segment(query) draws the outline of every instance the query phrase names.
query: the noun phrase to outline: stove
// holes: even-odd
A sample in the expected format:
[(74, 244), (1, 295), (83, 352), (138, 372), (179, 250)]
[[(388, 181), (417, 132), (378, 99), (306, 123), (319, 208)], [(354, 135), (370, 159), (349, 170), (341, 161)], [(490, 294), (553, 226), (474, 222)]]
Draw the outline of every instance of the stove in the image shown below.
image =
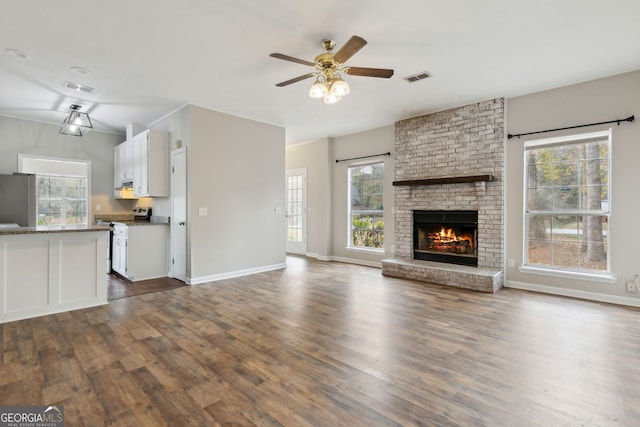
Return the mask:
[(150, 222), (150, 220), (152, 213), (152, 208), (147, 208), (139, 207), (133, 209), (133, 221), (136, 222)]

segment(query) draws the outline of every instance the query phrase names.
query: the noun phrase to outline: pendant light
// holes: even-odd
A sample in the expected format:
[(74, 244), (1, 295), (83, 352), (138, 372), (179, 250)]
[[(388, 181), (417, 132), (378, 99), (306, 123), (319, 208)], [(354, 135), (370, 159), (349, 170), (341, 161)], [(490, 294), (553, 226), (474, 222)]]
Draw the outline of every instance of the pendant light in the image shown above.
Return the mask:
[(69, 115), (65, 119), (59, 132), (59, 133), (67, 135), (78, 136), (80, 137), (90, 131), (93, 127), (89, 114), (79, 111), (82, 107), (79, 105), (73, 104), (69, 108), (70, 110)]

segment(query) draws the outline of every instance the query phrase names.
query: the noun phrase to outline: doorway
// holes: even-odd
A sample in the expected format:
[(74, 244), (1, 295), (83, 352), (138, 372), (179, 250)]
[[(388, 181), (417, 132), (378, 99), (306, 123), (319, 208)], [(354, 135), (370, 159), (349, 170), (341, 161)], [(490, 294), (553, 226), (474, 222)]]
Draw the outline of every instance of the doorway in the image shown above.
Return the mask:
[(306, 203), (307, 169), (301, 169), (286, 170), (286, 207), (287, 229), (286, 252), (289, 253), (306, 255), (307, 249), (306, 215), (307, 211)]
[(186, 282), (187, 252), (187, 169), (186, 148), (182, 148), (171, 152), (171, 225), (170, 229), (171, 235), (171, 250), (170, 269), (174, 278)]

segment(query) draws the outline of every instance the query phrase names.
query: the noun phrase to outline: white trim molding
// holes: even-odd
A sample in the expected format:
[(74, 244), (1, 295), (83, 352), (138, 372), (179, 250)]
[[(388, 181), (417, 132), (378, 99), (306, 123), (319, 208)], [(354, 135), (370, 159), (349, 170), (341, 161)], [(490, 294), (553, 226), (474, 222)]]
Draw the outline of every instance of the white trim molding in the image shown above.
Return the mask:
[(276, 264), (248, 269), (229, 272), (193, 278), (189, 276), (186, 280), (186, 283), (190, 285), (194, 285), (217, 281), (227, 279), (240, 277), (254, 274), (286, 268), (286, 263)]
[(557, 295), (594, 301), (636, 307), (640, 307), (640, 299), (632, 297), (620, 296), (600, 293), (573, 289), (561, 288), (550, 286), (516, 281), (506, 280), (504, 286), (507, 288), (512, 288)]
[(378, 268), (382, 268), (381, 261), (373, 261), (358, 259), (342, 257), (321, 255), (314, 253), (307, 253), (306, 256), (312, 258), (314, 258), (320, 261), (330, 262), (331, 261), (340, 262), (371, 267)]

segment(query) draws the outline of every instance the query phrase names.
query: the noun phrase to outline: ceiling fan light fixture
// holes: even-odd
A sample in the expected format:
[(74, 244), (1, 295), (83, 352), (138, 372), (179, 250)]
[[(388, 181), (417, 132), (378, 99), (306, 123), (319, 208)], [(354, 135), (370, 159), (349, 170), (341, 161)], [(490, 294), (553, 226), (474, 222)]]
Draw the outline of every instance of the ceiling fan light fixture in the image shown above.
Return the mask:
[(327, 104), (334, 104), (340, 101), (342, 98), (341, 96), (330, 92), (323, 98), (324, 103)]
[(320, 80), (316, 80), (316, 81), (310, 88), (309, 92), (309, 96), (312, 98), (317, 98), (315, 99), (323, 98), (327, 95), (329, 91), (324, 83), (319, 81)]
[(367, 43), (363, 38), (353, 35), (334, 55), (332, 51), (336, 43), (328, 39), (322, 40), (322, 45), (326, 52), (320, 54), (315, 57), (314, 62), (307, 61), (279, 53), (273, 53), (268, 56), (308, 66), (314, 67), (315, 71), (276, 84), (277, 87), (283, 87), (315, 76), (316, 80), (309, 90), (309, 97), (314, 98), (322, 98), (326, 104), (334, 104), (350, 93), (350, 88), (348, 83), (342, 79), (341, 73), (357, 76), (387, 78), (393, 76), (394, 70), (374, 68), (345, 66), (345, 63)]
[(331, 86), (331, 93), (337, 95), (341, 97), (348, 95), (350, 92), (350, 88), (347, 82), (342, 79), (338, 77), (336, 80), (334, 80)]

